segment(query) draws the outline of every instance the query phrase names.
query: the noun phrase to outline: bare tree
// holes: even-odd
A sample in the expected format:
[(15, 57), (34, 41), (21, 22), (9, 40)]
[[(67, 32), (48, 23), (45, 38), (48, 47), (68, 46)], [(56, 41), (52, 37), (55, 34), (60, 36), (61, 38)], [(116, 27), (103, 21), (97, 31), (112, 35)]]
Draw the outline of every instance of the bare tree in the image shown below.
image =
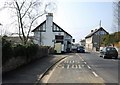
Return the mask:
[(119, 32), (120, 30), (120, 1), (119, 0), (115, 2), (113, 2), (113, 8), (114, 18), (114, 22), (113, 27), (115, 32)]
[(15, 23), (13, 24), (17, 25), (17, 26), (19, 37), (22, 41), (23, 44), (27, 44), (28, 40), (32, 27), (34, 27), (34, 26), (39, 18), (44, 15), (47, 14), (48, 10), (52, 10), (56, 9), (52, 6), (56, 4), (53, 4), (53, 2), (48, 2), (50, 3), (43, 4), (42, 1), (38, 0), (30, 0), (32, 1), (28, 0), (11, 0), (13, 1), (5, 2), (4, 8), (8, 8), (11, 9), (12, 13), (13, 11), (13, 15), (11, 15), (15, 17)]

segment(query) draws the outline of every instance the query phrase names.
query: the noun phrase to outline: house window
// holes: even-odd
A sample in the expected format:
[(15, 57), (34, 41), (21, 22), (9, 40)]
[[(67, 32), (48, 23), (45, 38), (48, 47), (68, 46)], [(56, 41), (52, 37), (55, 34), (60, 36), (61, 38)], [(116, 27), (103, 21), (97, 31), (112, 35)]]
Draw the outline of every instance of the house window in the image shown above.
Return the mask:
[(100, 35), (105, 35), (107, 33), (104, 31), (100, 31)]
[(46, 24), (44, 24), (39, 27), (40, 32), (46, 32)]
[(53, 29), (52, 27), (53, 31), (54, 32), (62, 32), (62, 30), (60, 28), (53, 24)]

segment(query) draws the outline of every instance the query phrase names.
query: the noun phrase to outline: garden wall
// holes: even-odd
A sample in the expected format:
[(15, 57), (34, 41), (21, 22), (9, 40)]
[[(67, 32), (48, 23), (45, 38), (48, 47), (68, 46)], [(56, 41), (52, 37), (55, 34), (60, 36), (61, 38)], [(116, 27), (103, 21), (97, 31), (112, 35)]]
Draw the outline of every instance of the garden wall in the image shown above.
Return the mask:
[[(15, 69), (25, 64), (27, 64), (34, 60), (38, 59), (42, 57), (47, 57), (48, 55), (48, 47), (39, 47), (36, 53), (37, 54), (32, 55), (22, 56), (11, 57), (11, 58), (7, 60), (7, 62), (2, 65), (2, 73), (4, 73)], [(27, 53), (30, 54), (32, 53)], [(3, 57), (4, 57), (4, 56), (3, 55)]]

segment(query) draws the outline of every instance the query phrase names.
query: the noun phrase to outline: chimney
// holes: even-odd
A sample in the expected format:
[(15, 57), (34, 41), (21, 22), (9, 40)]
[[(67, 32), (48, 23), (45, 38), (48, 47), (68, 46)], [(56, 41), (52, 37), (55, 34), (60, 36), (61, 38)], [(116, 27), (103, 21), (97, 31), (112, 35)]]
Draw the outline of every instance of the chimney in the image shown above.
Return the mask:
[(48, 20), (53, 22), (53, 13), (48, 13), (48, 15), (46, 15), (46, 20)]
[(46, 15), (46, 30), (51, 31), (52, 31), (53, 19), (53, 13), (48, 13), (48, 15)]

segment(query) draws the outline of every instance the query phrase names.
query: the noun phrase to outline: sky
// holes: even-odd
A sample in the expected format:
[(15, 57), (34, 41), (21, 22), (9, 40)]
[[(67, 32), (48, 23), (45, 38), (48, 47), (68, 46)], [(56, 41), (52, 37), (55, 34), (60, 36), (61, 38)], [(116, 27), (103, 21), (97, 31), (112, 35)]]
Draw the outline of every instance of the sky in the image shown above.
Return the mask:
[[(106, 31), (111, 32), (115, 29), (112, 28), (113, 20), (113, 0), (49, 0), (55, 2), (57, 7), (56, 8), (53, 15), (53, 21), (57, 24), (67, 32), (72, 35), (76, 42), (79, 42), (80, 40), (85, 38), (90, 32), (90, 31), (96, 29), (99, 25), (101, 19), (102, 25), (102, 26)], [(10, 16), (7, 14), (7, 10), (3, 11), (5, 12), (0, 13), (0, 22), (5, 25), (7, 20), (8, 23), (9, 21), (10, 20), (6, 18)], [(7, 28), (8, 29), (11, 31), (11, 29)], [(12, 31), (14, 31), (13, 28)], [(39, 21), (38, 22), (39, 24)]]
[(79, 0), (72, 1), (72, 0), (68, 2), (69, 1), (64, 2), (66, 1), (60, 0), (59, 3), (58, 1), (57, 10), (54, 16), (54, 21), (59, 25), (66, 31), (71, 34), (76, 41), (77, 42), (78, 42), (90, 33), (90, 31), (96, 29), (99, 25), (101, 19), (102, 25), (106, 31), (111, 32), (113, 31), (112, 27), (113, 19), (113, 2), (97, 2), (93, 1), (89, 2), (85, 1), (87, 2), (82, 2)]

